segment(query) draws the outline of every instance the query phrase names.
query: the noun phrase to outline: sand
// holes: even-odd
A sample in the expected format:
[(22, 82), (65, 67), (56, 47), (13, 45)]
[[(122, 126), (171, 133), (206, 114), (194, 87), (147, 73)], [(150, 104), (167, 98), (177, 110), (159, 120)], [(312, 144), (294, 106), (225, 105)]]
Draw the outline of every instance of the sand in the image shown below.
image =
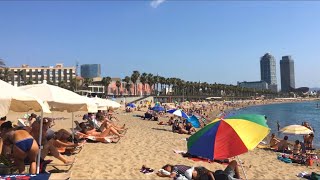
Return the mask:
[[(86, 143), (82, 151), (76, 155), (76, 161), (71, 170), (71, 178), (74, 179), (167, 179), (158, 177), (155, 173), (146, 175), (138, 171), (143, 164), (156, 170), (160, 169), (164, 165), (168, 163), (173, 164), (181, 164), (193, 166), (203, 166), (213, 171), (227, 167), (218, 163), (197, 162), (193, 161), (173, 152), (173, 149), (187, 151), (185, 139), (189, 136), (173, 133), (171, 131), (171, 127), (158, 125), (156, 121), (148, 121), (132, 116), (136, 114), (143, 114), (143, 112), (124, 113), (123, 111), (119, 111), (118, 117), (121, 121), (119, 124), (125, 123), (129, 129), (124, 137), (116, 144), (92, 143)], [(243, 164), (248, 179), (297, 179), (296, 174), (305, 171), (310, 173), (314, 171), (319, 173), (320, 169), (318, 166), (308, 167), (295, 164), (287, 164), (277, 160), (277, 154), (273, 152), (255, 148), (255, 150), (239, 156)], [(66, 113), (56, 112), (49, 116), (57, 117), (65, 117), (65, 120), (56, 120), (55, 130), (62, 128), (69, 129), (71, 126), (71, 113)], [(7, 118), (11, 120), (22, 115), (17, 113), (10, 113)], [(75, 120), (81, 121), (82, 111), (75, 113)], [(59, 162), (53, 157), (47, 157), (47, 159), (55, 159), (55, 162)], [(166, 121), (167, 117), (159, 119)], [(242, 171), (241, 173), (242, 178), (244, 178)]]

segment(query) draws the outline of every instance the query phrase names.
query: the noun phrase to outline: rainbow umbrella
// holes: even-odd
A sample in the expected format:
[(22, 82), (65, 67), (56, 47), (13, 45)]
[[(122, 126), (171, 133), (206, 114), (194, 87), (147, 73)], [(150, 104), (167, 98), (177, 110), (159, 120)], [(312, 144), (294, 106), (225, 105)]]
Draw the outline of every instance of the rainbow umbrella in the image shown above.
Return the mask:
[(189, 153), (196, 156), (213, 160), (214, 159), (223, 159), (237, 156), (255, 148), (265, 137), (269, 134), (270, 130), (266, 122), (265, 116), (261, 115), (253, 114), (243, 114), (229, 117), (224, 119), (217, 119), (212, 122), (200, 130), (190, 137), (187, 144)]

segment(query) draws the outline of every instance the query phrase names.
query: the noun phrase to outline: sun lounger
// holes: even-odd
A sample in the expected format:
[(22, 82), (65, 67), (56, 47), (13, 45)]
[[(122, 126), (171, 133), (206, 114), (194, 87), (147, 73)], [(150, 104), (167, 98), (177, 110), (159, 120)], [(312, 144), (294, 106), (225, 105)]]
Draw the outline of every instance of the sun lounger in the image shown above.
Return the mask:
[(48, 166), (49, 168), (51, 167), (54, 169), (49, 170), (50, 173), (59, 172), (69, 172), (70, 170), (73, 166), (76, 160), (76, 156), (75, 155), (73, 162), (68, 164), (56, 163), (51, 163), (47, 164), (47, 168)]

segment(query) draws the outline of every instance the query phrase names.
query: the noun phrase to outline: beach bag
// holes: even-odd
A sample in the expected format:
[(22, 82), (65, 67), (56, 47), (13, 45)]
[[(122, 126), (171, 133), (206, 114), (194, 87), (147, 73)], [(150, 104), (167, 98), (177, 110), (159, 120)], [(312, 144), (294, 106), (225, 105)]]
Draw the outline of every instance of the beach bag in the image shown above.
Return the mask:
[(311, 180), (320, 180), (320, 174), (313, 172), (311, 174)]

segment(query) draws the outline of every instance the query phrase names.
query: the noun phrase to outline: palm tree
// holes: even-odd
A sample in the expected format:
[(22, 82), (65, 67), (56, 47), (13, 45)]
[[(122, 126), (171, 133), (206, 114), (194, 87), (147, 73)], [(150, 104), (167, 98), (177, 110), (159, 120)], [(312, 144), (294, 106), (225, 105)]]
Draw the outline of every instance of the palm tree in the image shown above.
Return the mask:
[(0, 59), (0, 68), (4, 68), (6, 66), (4, 60), (2, 59)]
[(147, 81), (147, 73), (142, 73), (142, 75), (140, 77), (140, 82), (142, 83), (143, 87), (143, 95), (145, 95), (145, 85)]
[(67, 89), (67, 85), (64, 81), (60, 81), (59, 83), (58, 81), (58, 86), (62, 88)]
[(125, 87), (127, 91), (128, 94), (131, 95), (131, 84), (130, 83), (126, 83)]
[(136, 83), (140, 76), (140, 75), (139, 71), (133, 71), (133, 74), (131, 76), (131, 80), (134, 86), (134, 95), (136, 95), (137, 84)]
[(111, 77), (107, 76), (108, 77), (103, 77), (102, 81), (101, 82), (105, 87), (105, 96), (109, 95), (108, 94), (108, 88), (110, 84), (112, 81)]
[(157, 75), (153, 77), (153, 82), (155, 87), (154, 88), (154, 93), (157, 94), (158, 94), (158, 90), (159, 76)]
[(154, 83), (154, 81), (153, 74), (149, 73), (147, 76), (147, 82), (149, 86), (150, 90), (150, 94), (154, 93), (153, 92), (153, 88), (152, 87)]
[(10, 68), (4, 68), (3, 75), (3, 81), (8, 82), (11, 78), (11, 74), (12, 74), (10, 70), (8, 69)]
[(87, 89), (89, 85), (91, 85), (93, 80), (91, 79), (93, 78), (85, 78), (84, 81), (83, 85), (84, 85)]
[(163, 92), (163, 87), (166, 83), (166, 78), (162, 77), (159, 77), (160, 89), (161, 92)]
[(78, 82), (77, 78), (73, 78), (73, 80), (72, 78), (69, 84), (69, 90), (73, 91), (77, 91), (78, 83)]
[(118, 95), (120, 95), (120, 89), (121, 83), (118, 79), (116, 82), (116, 84), (118, 91)]
[[(125, 87), (127, 91), (128, 96), (129, 94), (129, 92), (131, 85), (130, 85), (128, 90), (127, 86), (128, 88), (127, 84), (129, 84), (131, 80), (129, 76), (124, 76), (126, 77), (122, 80), (126, 83)], [(130, 92), (130, 94), (131, 94), (131, 93)]]

